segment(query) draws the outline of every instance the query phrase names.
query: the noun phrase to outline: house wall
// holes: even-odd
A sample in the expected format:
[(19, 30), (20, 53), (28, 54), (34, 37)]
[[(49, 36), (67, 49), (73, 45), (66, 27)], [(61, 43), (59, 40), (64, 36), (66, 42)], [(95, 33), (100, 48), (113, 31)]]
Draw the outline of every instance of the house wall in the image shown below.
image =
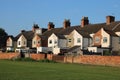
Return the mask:
[[(53, 48), (58, 47), (58, 37), (54, 34), (52, 34), (48, 39), (48, 47), (52, 47)], [(51, 39), (52, 43), (50, 43), (50, 41)], [(54, 42), (57, 41), (56, 43)]]
[[(102, 33), (102, 37), (101, 41), (102, 47), (108, 47), (109, 49), (110, 45), (110, 35), (103, 30), (103, 28), (101, 29)], [(107, 37), (107, 42), (105, 43), (103, 42), (103, 38), (106, 37)]]
[[(27, 42), (26, 38), (22, 35), (21, 35), (17, 42), (17, 47), (27, 47)], [(19, 44), (20, 41), (20, 46)]]
[(7, 40), (7, 46), (12, 47), (13, 47), (13, 42), (11, 38), (9, 37)]
[[(102, 32), (100, 29), (98, 32), (94, 34), (93, 39), (93, 44), (94, 46), (98, 46), (101, 45), (102, 34), (101, 36)], [(97, 43), (95, 39), (96, 37), (100, 38), (100, 41), (98, 42)]]
[[(67, 38), (67, 47), (71, 48), (72, 47), (74, 46), (74, 39), (73, 35), (74, 37), (74, 32), (70, 33), (66, 38)], [(70, 41), (71, 38), (71, 43)]]
[(36, 34), (32, 40), (32, 47), (35, 48), (42, 46), (41, 45), (41, 38), (37, 35)]
[(120, 32), (116, 32), (116, 33), (119, 37), (118, 38), (118, 44), (116, 44), (116, 47), (118, 47), (120, 51)]
[(65, 48), (67, 44), (67, 40), (65, 39), (59, 39), (58, 42), (59, 48)]
[[(97, 32), (93, 37), (93, 45), (96, 46), (100, 46), (101, 44), (101, 47), (108, 47), (109, 49), (110, 45), (110, 35), (104, 31), (103, 27), (102, 29)], [(106, 37), (107, 38), (107, 42), (103, 42), (103, 38)], [(98, 42), (96, 42), (96, 37), (100, 38), (100, 41)]]
[(86, 49), (88, 48), (86, 47), (88, 47), (90, 42), (88, 41), (90, 41), (89, 38), (83, 38), (83, 48)]
[[(76, 30), (72, 31), (74, 32), (74, 36), (73, 34), (74, 40), (74, 46), (81, 46), (81, 50), (83, 48), (83, 44), (84, 42), (83, 38)], [(80, 38), (80, 42), (78, 44), (77, 39)]]
[(115, 51), (119, 51), (120, 49), (119, 37), (112, 37), (112, 47), (113, 49), (111, 50)]

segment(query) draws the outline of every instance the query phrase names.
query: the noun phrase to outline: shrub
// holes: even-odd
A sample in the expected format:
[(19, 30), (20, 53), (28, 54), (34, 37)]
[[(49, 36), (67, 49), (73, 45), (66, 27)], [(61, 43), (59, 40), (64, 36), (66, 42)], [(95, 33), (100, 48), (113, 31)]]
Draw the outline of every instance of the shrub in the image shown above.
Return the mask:
[(103, 56), (104, 55), (110, 56), (111, 55), (110, 51), (106, 50), (103, 52)]

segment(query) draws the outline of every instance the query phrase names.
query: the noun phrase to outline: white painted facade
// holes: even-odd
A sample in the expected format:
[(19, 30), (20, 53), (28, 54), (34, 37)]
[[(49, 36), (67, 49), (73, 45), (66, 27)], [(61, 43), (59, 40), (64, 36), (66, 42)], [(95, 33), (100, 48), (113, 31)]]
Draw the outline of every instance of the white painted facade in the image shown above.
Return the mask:
[(13, 42), (11, 38), (9, 37), (7, 41), (7, 46), (12, 47), (13, 46)]
[[(73, 35), (74, 39), (74, 46), (80, 46), (82, 50), (83, 49), (87, 49), (87, 48), (90, 44), (89, 45), (90, 41), (89, 38), (86, 38), (84, 37), (75, 30), (73, 31), (74, 33), (74, 37)], [(80, 41), (77, 40), (80, 39)]]
[(52, 47), (53, 48), (58, 47), (58, 37), (53, 33), (48, 39), (48, 47)]
[(53, 54), (57, 54), (60, 53), (60, 49), (62, 49), (66, 48), (67, 42), (67, 40), (65, 39), (60, 39), (53, 33), (48, 39), (48, 47), (51, 48), (52, 48), (52, 50)]
[(17, 41), (17, 47), (27, 47), (27, 40), (22, 34)]
[[(73, 39), (74, 37), (74, 46), (81, 46), (81, 50), (83, 47), (83, 38), (76, 30), (72, 31), (74, 32)], [(78, 39), (80, 39), (80, 42), (78, 42)]]
[[(101, 47), (108, 47), (109, 49), (110, 45), (110, 35), (104, 31), (103, 27), (101, 30), (102, 30), (102, 35), (101, 33), (102, 37), (101, 42)], [(108, 41), (104, 41), (105, 37), (107, 40)]]
[(61, 48), (66, 47), (66, 41), (67, 43), (66, 39), (60, 39), (53, 33), (48, 39), (48, 47), (57, 48)]

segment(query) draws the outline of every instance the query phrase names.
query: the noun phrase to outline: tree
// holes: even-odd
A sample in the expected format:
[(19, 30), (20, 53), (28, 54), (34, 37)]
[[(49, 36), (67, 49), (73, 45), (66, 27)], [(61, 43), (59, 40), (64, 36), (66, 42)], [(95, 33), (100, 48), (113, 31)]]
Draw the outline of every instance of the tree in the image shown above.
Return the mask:
[(3, 28), (0, 28), (0, 49), (4, 49), (6, 46), (6, 42), (8, 34), (7, 34)]

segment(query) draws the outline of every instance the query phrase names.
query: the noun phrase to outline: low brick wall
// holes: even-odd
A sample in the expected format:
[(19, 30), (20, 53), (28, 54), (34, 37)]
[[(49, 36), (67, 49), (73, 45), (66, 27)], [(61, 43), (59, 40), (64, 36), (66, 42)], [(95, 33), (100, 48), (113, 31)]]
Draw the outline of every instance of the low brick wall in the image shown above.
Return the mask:
[[(120, 66), (120, 56), (104, 56), (90, 55), (76, 56), (61, 56), (50, 54), (30, 54), (30, 56), (29, 57), (36, 60), (40, 60), (47, 59), (52, 60), (57, 62), (72, 63), (78, 63), (85, 64), (100, 65), (115, 66)], [(0, 53), (0, 59), (10, 59), (15, 58), (20, 56), (20, 54), (18, 53)]]
[(53, 55), (52, 60), (58, 62), (64, 62), (64, 56)]
[(45, 54), (30, 54), (30, 58), (37, 60), (41, 60), (45, 59)]
[(53, 60), (53, 54), (47, 54), (47, 59), (49, 60)]
[(75, 56), (77, 57), (70, 56), (64, 57), (64, 62), (75, 63), (89, 64), (97, 65), (101, 65), (114, 66), (120, 66), (120, 56), (103, 56), (89, 55), (84, 55), (82, 56)]
[(17, 53), (0, 53), (0, 59), (10, 59), (18, 57), (20, 55)]

